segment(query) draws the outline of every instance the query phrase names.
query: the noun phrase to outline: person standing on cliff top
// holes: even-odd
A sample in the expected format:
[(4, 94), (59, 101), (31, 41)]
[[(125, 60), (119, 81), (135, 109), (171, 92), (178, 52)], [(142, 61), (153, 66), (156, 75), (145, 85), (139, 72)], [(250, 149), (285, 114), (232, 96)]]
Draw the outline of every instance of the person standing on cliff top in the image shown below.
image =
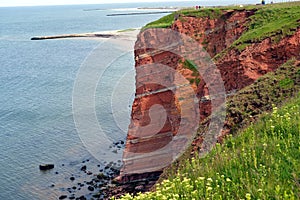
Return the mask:
[(177, 12), (174, 16), (174, 20), (175, 22), (178, 18), (179, 19), (180, 16)]

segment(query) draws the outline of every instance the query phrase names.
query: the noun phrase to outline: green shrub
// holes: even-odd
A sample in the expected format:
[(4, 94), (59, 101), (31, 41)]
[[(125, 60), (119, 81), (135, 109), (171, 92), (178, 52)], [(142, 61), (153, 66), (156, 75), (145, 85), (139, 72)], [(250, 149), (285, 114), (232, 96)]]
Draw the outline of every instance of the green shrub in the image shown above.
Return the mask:
[(228, 136), (225, 143), (222, 145), (218, 144), (206, 157), (202, 158), (197, 157), (190, 160), (186, 160), (179, 168), (177, 173), (156, 186), (156, 191), (137, 195), (135, 198), (127, 194), (120, 199), (151, 199), (155, 200), (170, 199), (187, 199), (185, 200), (196, 199), (285, 199), (290, 200), (299, 199), (300, 189), (299, 185), (300, 177), (300, 95), (281, 109), (274, 106), (272, 113), (263, 115), (260, 120), (243, 131), (236, 137)]

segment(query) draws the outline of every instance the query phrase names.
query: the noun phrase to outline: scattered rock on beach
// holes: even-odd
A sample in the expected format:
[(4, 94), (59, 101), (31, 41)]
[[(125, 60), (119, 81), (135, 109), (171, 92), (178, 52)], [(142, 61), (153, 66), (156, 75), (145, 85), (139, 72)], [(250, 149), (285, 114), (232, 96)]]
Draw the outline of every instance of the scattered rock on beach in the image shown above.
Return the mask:
[(94, 191), (94, 187), (90, 186), (88, 188), (89, 191)]
[(98, 179), (105, 179), (106, 177), (107, 176), (103, 173), (99, 173), (97, 176)]
[(87, 198), (83, 196), (78, 197), (80, 198), (75, 198), (78, 200), (87, 200)]
[(85, 165), (81, 167), (81, 171), (86, 171), (87, 170), (87, 166)]
[(89, 172), (88, 170), (87, 175), (92, 175), (93, 174), (90, 170)]
[(116, 149), (112, 151), (113, 153), (117, 154), (118, 153)]
[(41, 164), (40, 166), (39, 164), (39, 169), (42, 170), (49, 170), (54, 168), (54, 164)]
[[(110, 190), (113, 190), (121, 192), (123, 189), (118, 181), (113, 181), (114, 178), (119, 175), (122, 163), (121, 159), (109, 162), (105, 161), (101, 163), (97, 163), (93, 168), (88, 162), (94, 162), (93, 160), (85, 159), (74, 163), (76, 164), (70, 166), (77, 166), (78, 174), (70, 174), (67, 178), (72, 181), (68, 188), (63, 188), (62, 192), (65, 191), (65, 194), (60, 196), (59, 199), (70, 199), (83, 200), (91, 198), (102, 199), (106, 199), (114, 193)], [(118, 154), (122, 151), (119, 149), (124, 148), (125, 142), (121, 140), (111, 144), (112, 149), (109, 151), (113, 151), (115, 150)], [(136, 186), (139, 190), (139, 185), (141, 191), (145, 191), (145, 187), (137, 183), (132, 186), (132, 191)], [(100, 171), (98, 175), (95, 171), (88, 171), (94, 169), (94, 167)], [(81, 178), (82, 177), (86, 178), (84, 182)], [(58, 175), (58, 171), (53, 172)], [(65, 166), (65, 164), (60, 164), (61, 166)], [(59, 172), (61, 175), (64, 172)], [(85, 175), (90, 175), (89, 178)], [(54, 184), (52, 187), (54, 188)]]

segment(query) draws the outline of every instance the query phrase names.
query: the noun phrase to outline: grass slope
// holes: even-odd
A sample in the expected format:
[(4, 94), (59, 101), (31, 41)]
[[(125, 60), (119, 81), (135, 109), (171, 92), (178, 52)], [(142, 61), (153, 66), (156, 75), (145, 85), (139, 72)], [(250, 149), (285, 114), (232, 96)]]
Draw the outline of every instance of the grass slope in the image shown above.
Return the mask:
[(249, 24), (247, 25), (248, 29), (240, 38), (233, 43), (233, 47), (240, 49), (238, 50), (242, 50), (249, 44), (261, 41), (266, 38), (270, 37), (276, 42), (280, 41), (280, 39), (288, 35), (292, 35), (296, 30), (296, 29), (300, 24), (299, 22), (300, 18), (300, 2), (296, 2), (291, 4), (288, 8), (286, 4), (271, 5), (264, 7), (260, 7), (254, 15), (250, 17), (251, 20)]
[(300, 99), (300, 93), (297, 98), (293, 99), (282, 108), (273, 107), (273, 113), (265, 114), (257, 122), (241, 132), (236, 137), (228, 136), (224, 144), (215, 146), (217, 147), (204, 158), (195, 157), (182, 163), (177, 172), (169, 175), (169, 178), (156, 186), (156, 191), (138, 195), (134, 198), (128, 194), (122, 197), (122, 199), (155, 199), (159, 200), (164, 199), (234, 199), (290, 199), (300, 199)]

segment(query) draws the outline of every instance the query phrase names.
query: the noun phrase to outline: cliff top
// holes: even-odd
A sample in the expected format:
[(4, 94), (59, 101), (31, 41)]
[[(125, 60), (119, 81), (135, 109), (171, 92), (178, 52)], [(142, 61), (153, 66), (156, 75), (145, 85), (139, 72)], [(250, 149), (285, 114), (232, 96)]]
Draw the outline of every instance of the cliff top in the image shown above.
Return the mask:
[(247, 31), (237, 40), (232, 44), (230, 48), (236, 48), (241, 51), (247, 46), (252, 43), (259, 42), (266, 38), (271, 37), (274, 41), (278, 41), (283, 37), (294, 34), (297, 28), (300, 24), (300, 1), (295, 2), (263, 5), (249, 5), (244, 7), (234, 6), (227, 7), (205, 8), (195, 9), (193, 8), (180, 10), (148, 24), (143, 29), (152, 28), (168, 28), (177, 20), (185, 20), (186, 17), (206, 18), (219, 20), (222, 19), (226, 20), (225, 15), (229, 13), (239, 12), (246, 11), (251, 11), (256, 13), (250, 17), (249, 23), (247, 23)]

